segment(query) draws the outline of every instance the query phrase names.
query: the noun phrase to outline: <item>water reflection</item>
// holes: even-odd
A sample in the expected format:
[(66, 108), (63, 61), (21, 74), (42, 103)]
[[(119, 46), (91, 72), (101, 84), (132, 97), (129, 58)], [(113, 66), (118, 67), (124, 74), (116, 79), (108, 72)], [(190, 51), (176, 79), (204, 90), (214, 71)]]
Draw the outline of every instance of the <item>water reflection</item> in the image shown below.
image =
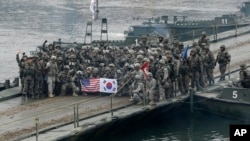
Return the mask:
[(110, 141), (212, 141), (225, 141), (229, 140), (229, 124), (250, 124), (250, 122), (246, 122), (222, 117), (197, 110), (196, 109), (193, 115), (189, 114), (189, 109), (186, 109), (180, 112), (176, 111), (172, 111), (172, 112), (157, 118), (149, 122), (145, 122), (137, 123), (130, 125), (122, 130), (118, 132), (115, 131), (118, 129), (114, 129), (114, 133), (109, 133), (104, 136), (95, 139), (100, 141), (100, 139)]

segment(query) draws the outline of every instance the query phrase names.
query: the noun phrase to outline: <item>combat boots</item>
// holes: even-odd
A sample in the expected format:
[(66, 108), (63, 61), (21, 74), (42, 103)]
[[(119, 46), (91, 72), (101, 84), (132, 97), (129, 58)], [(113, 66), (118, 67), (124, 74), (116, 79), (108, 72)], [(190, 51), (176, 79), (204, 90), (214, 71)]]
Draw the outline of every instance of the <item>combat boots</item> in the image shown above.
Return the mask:
[(49, 95), (50, 98), (54, 97), (54, 96), (51, 92)]
[(143, 100), (141, 99), (140, 99), (137, 104), (138, 105), (139, 105), (143, 104)]
[(152, 101), (148, 104), (151, 106), (155, 106), (157, 104), (153, 101)]
[(72, 95), (73, 96), (78, 96), (74, 91)]

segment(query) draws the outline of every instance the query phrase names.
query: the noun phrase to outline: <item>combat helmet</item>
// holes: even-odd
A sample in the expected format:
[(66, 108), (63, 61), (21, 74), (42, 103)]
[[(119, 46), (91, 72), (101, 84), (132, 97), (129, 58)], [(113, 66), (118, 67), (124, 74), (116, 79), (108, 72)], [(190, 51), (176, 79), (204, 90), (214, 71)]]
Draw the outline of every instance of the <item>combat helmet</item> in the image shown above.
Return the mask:
[(243, 69), (246, 68), (246, 64), (241, 64), (240, 67), (241, 68)]
[(78, 75), (82, 75), (83, 73), (83, 72), (79, 70), (79, 72), (78, 70), (76, 74)]
[(226, 46), (223, 44), (220, 46), (220, 48), (225, 49)]
[(151, 72), (148, 72), (148, 76), (151, 77), (153, 76)]
[(135, 75), (135, 79), (140, 80), (141, 79), (140, 75)]
[(140, 67), (140, 64), (139, 63), (135, 63), (134, 67)]
[(70, 67), (67, 65), (65, 65), (64, 67), (65, 71), (67, 68), (69, 71)]
[(165, 65), (165, 62), (162, 58), (160, 61), (159, 59), (159, 64)]
[(58, 57), (57, 60), (58, 61), (63, 61), (63, 58), (62, 57)]
[(93, 73), (97, 74), (98, 72), (99, 74), (99, 69), (95, 67), (93, 70)]
[(206, 36), (208, 34), (204, 31), (200, 34)]
[(50, 60), (51, 59), (52, 60), (56, 60), (56, 56), (51, 56)]
[(193, 50), (192, 48), (190, 52), (192, 52), (197, 53), (197, 49), (195, 48), (193, 48)]

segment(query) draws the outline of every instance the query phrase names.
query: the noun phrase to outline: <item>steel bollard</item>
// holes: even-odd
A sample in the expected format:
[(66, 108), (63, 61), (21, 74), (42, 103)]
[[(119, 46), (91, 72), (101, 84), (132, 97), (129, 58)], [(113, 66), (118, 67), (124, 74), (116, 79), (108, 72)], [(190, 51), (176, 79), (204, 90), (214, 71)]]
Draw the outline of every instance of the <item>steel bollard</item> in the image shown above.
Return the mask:
[(74, 110), (73, 116), (75, 117), (73, 117), (74, 119), (74, 128), (76, 128), (76, 107), (75, 104), (73, 108)]
[(5, 85), (4, 83), (5, 89), (11, 88), (10, 87), (10, 80), (5, 80)]
[(39, 133), (38, 130), (39, 122), (39, 118), (35, 118), (36, 132), (36, 141), (38, 141), (38, 137)]
[(19, 78), (17, 76), (14, 80), (14, 82), (13, 82), (15, 87), (18, 87), (19, 85)]
[(79, 105), (77, 103), (76, 111), (76, 115), (77, 127), (79, 127)]

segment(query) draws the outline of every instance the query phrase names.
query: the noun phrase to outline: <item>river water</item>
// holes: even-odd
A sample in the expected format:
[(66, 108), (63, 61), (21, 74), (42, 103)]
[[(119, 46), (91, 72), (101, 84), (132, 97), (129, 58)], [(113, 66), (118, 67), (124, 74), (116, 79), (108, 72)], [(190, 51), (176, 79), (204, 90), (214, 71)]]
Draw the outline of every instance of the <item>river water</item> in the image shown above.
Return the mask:
[[(91, 139), (91, 141), (97, 141), (101, 140), (108, 141), (229, 141), (229, 130), (230, 124), (250, 124), (250, 121), (244, 121), (236, 120), (221, 116), (210, 114), (206, 112), (196, 109), (194, 111), (191, 115), (189, 107), (185, 104), (177, 110), (169, 112), (159, 116), (155, 119), (145, 122), (131, 124), (127, 126), (122, 130), (115, 132), (120, 128), (114, 129), (115, 134), (112, 133), (112, 131), (101, 137), (95, 137), (95, 139)], [(79, 141), (83, 139), (80, 138)]]
[[(18, 67), (15, 58), (17, 51), (25, 52), (29, 55), (29, 50), (34, 50), (37, 46), (42, 44), (46, 40), (52, 42), (60, 38), (64, 41), (71, 42), (83, 42), (86, 25), (87, 21), (91, 20), (91, 14), (89, 8), (90, 0), (0, 0), (0, 57), (1, 62), (0, 77), (0, 83), (7, 79), (14, 79), (18, 74)], [(123, 39), (125, 30), (131, 25), (143, 22), (133, 20), (134, 17), (149, 18), (155, 16), (169, 15), (170, 16), (188, 16), (188, 19), (202, 19), (200, 20), (211, 19), (216, 16), (220, 16), (224, 14), (234, 13), (244, 0), (171, 0), (99, 0), (100, 12), (99, 18), (107, 18), (108, 22), (108, 27), (109, 39)], [(189, 123), (186, 118), (173, 117), (172, 122), (156, 122), (149, 125), (144, 128), (139, 128), (131, 135), (136, 139), (132, 139), (121, 136), (117, 138), (117, 141), (128, 140), (134, 141), (155, 140), (175, 140), (171, 134), (182, 136), (184, 140), (188, 140), (187, 136)], [(206, 116), (200, 114), (193, 117), (196, 119), (194, 124), (197, 131), (195, 136), (209, 140), (214, 138), (223, 139), (228, 137), (228, 128), (231, 123), (240, 121), (225, 119), (214, 116)], [(101, 20), (96, 20), (93, 24), (94, 39), (100, 39)]]

